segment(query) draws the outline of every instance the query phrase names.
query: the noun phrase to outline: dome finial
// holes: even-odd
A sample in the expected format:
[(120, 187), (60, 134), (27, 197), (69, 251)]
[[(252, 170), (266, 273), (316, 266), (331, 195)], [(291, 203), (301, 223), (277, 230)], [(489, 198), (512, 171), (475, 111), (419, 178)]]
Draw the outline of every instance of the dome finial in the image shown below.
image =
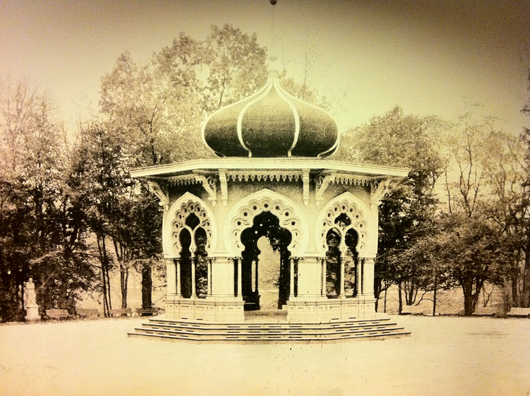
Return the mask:
[(279, 68), (277, 64), (278, 59), (277, 52), (276, 36), (275, 17), (274, 5), (277, 4), (277, 0), (270, 0), (270, 2), (273, 6), (272, 10), (271, 25), (271, 44), (269, 60), (269, 69), (268, 67), (269, 76), (276, 75), (279, 73)]

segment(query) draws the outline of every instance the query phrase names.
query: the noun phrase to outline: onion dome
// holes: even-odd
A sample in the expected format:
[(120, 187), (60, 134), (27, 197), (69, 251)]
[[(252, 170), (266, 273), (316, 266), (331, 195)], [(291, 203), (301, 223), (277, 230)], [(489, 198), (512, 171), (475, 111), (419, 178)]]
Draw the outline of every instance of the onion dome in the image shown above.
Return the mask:
[(328, 113), (318, 107), (295, 98), (280, 87), (277, 73), (273, 72), (269, 76), (267, 83), (262, 89), (252, 96), (220, 109), (211, 115), (204, 126), (203, 131), (203, 138), (205, 142), (219, 157), (323, 157), (331, 155), (338, 146), (339, 133), (336, 123)]

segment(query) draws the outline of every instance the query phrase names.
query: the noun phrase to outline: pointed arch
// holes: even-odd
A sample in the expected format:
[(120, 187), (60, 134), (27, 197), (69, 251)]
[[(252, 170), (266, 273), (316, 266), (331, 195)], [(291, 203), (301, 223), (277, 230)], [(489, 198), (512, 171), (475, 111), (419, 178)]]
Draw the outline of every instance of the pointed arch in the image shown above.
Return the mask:
[(279, 218), (280, 226), (290, 231), (292, 236), (292, 240), (288, 248), (293, 256), (298, 256), (303, 253), (307, 247), (309, 239), (308, 237), (309, 231), (307, 223), (297, 204), (285, 196), (268, 189), (263, 189), (242, 199), (232, 207), (227, 217), (224, 229), (228, 231), (224, 234), (225, 245), (229, 253), (235, 256), (239, 256), (245, 247), (241, 241), (241, 233), (247, 228), (252, 227), (254, 218), (261, 213), (266, 212), (270, 212)]
[[(367, 207), (360, 199), (349, 192), (346, 192), (329, 201), (319, 215), (317, 223), (317, 229), (315, 233), (317, 250), (324, 256), (327, 249), (326, 237), (330, 229), (338, 230), (342, 240), (350, 230), (355, 230), (358, 235), (358, 240), (356, 250), (361, 256), (365, 254), (369, 248), (369, 238), (373, 236), (368, 221), (371, 215), (371, 211)], [(342, 219), (349, 219), (349, 221), (342, 221)]]
[(214, 251), (216, 242), (216, 229), (214, 216), (209, 206), (202, 199), (189, 192), (187, 192), (172, 204), (164, 218), (163, 231), (163, 252), (166, 257), (178, 257), (182, 248), (180, 238), (180, 234), (182, 230), (187, 230), (190, 234), (192, 241), (191, 249), (195, 249), (195, 235), (197, 231), (201, 229), (205, 232), (207, 237), (206, 250), (210, 252)]

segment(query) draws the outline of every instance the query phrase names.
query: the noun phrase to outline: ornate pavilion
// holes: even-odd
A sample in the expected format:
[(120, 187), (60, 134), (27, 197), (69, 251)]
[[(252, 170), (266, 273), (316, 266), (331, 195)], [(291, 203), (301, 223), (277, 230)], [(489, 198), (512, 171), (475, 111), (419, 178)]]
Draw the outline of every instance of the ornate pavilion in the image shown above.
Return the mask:
[[(339, 135), (336, 123), (324, 110), (291, 96), (279, 85), (277, 73), (271, 72), (267, 84), (253, 96), (218, 110), (205, 123), (202, 133), (204, 142), (219, 158), (193, 161), (133, 170), (132, 175), (150, 182), (164, 209), (162, 236), (167, 269), (166, 317), (154, 319), (132, 334), (174, 338), (241, 340), (285, 339), (296, 340), (350, 338), (354, 336), (402, 335), (406, 334), (375, 312), (373, 285), (378, 236), (378, 204), (393, 182), (398, 182), (408, 174), (405, 169), (354, 164), (327, 159), (338, 149)], [(277, 253), (275, 284), (277, 288), (277, 309), (263, 312), (260, 291), (260, 250), (257, 245), (260, 238), (266, 238)], [(354, 335), (346, 337), (344, 331)]]

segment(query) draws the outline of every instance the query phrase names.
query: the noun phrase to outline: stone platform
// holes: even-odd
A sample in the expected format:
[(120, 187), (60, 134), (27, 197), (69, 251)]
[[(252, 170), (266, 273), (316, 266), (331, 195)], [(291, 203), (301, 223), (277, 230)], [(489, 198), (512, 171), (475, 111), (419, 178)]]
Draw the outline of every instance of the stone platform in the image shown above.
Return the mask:
[(129, 337), (136, 337), (205, 343), (241, 343), (245, 344), (258, 343), (295, 343), (334, 342), (358, 339), (379, 339), (401, 337), (411, 334), (385, 316), (371, 319), (353, 319), (345, 321), (336, 321), (312, 323), (303, 322), (297, 323), (287, 321), (284, 312), (279, 311), (256, 314), (257, 313), (246, 313), (245, 322), (231, 323), (220, 323), (197, 321), (188, 321), (159, 318), (153, 318), (132, 332), (128, 333)]

